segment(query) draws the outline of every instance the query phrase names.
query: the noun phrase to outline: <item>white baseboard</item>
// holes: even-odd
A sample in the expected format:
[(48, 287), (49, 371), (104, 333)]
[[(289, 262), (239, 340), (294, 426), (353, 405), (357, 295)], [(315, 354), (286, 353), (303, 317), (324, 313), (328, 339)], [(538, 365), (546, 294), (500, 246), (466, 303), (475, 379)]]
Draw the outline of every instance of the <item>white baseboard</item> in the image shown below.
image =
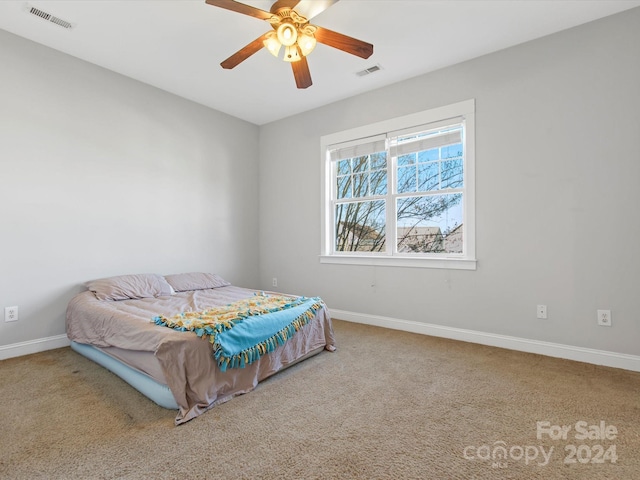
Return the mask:
[[(331, 315), (342, 320), (427, 335), (474, 343), (577, 361), (640, 372), (640, 356), (619, 353), (515, 337), (457, 328), (423, 323), (380, 316), (363, 314), (340, 310), (330, 309)], [(70, 342), (65, 334), (3, 346), (0, 346), (0, 360), (31, 354), (53, 349), (69, 346)]]
[(640, 356), (612, 352), (515, 337), (470, 330), (404, 320), (380, 316), (363, 314), (334, 309), (330, 309), (331, 315), (337, 319), (398, 330), (468, 342), (554, 357), (640, 372)]
[(0, 346), (0, 360), (31, 354), (53, 349), (64, 347), (70, 345), (70, 341), (65, 334), (38, 339), (2, 346)]

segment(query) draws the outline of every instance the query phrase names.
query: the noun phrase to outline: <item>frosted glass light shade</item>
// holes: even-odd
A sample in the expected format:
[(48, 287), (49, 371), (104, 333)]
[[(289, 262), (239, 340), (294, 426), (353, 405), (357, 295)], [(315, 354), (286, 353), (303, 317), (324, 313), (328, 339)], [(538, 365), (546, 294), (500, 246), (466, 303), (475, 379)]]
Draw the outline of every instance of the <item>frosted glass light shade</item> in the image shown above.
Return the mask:
[(277, 37), (280, 43), (285, 46), (291, 46), (295, 44), (298, 36), (297, 28), (293, 24), (286, 22), (284, 22), (278, 27), (277, 32)]
[(316, 45), (316, 40), (314, 36), (302, 33), (298, 38), (297, 42), (303, 56), (307, 56), (308, 54), (312, 52)]
[(264, 46), (273, 56), (278, 57), (281, 46), (280, 42), (278, 41), (277, 36), (275, 32), (269, 32), (266, 39), (262, 42)]

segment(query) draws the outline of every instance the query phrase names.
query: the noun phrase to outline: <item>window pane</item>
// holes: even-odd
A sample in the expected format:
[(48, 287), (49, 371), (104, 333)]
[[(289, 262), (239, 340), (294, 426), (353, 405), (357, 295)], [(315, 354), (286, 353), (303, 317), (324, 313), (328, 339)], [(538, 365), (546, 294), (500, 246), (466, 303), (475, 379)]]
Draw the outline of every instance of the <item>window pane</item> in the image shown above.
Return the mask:
[(463, 163), (462, 159), (456, 159), (442, 162), (442, 188), (459, 188), (463, 186)]
[(399, 253), (462, 253), (463, 215), (462, 193), (451, 194), (408, 197), (397, 200), (397, 249)]
[(433, 163), (419, 164), (418, 167), (418, 172), (419, 184), (418, 191), (423, 191), (439, 190), (439, 162), (431, 162)]
[(397, 170), (397, 189), (398, 193), (416, 192), (416, 170), (415, 166), (406, 166), (404, 167), (399, 167)]
[(439, 150), (436, 148), (428, 150), (419, 152), (418, 155), (418, 161), (421, 163), (438, 160), (439, 158)]
[(367, 170), (368, 168), (368, 156), (364, 156), (360, 157), (356, 157), (352, 159), (352, 163), (353, 171), (356, 172), (363, 172)]
[(462, 155), (462, 144), (458, 143), (458, 144), (451, 145), (444, 147), (442, 147), (441, 152), (441, 159), (445, 159), (463, 156)]
[(370, 159), (371, 170), (382, 169), (386, 169), (387, 165), (387, 157), (386, 152), (380, 152), (371, 154)]
[(369, 182), (368, 173), (353, 174), (353, 196), (357, 198), (358, 197), (364, 197), (369, 195)]
[(399, 157), (398, 158), (398, 166), (414, 165), (416, 161), (416, 157), (415, 153), (411, 153), (409, 154), (403, 155)]
[(351, 176), (341, 176), (337, 178), (337, 198), (339, 199), (348, 198), (352, 198), (351, 189)]
[(387, 195), (387, 174), (386, 170), (376, 170), (371, 173), (370, 179), (371, 195)]
[(337, 162), (337, 174), (340, 175), (350, 174), (351, 172), (351, 162), (350, 158), (345, 160), (341, 160)]
[(335, 247), (338, 252), (358, 251), (375, 252), (384, 251), (385, 237), (385, 201), (381, 200), (345, 203), (336, 205), (336, 242)]
[(370, 155), (362, 156), (344, 160), (337, 161), (337, 174), (336, 199), (353, 198), (361, 198), (371, 196), (387, 194), (387, 152), (378, 152)]

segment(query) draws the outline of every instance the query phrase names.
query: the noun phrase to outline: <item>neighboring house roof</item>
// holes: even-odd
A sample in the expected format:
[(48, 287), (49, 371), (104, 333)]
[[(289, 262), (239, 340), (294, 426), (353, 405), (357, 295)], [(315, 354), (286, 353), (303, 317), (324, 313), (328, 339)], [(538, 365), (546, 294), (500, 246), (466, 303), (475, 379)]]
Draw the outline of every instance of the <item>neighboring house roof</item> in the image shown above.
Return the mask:
[[(397, 232), (398, 238), (398, 252), (437, 252), (462, 253), (463, 239), (463, 225), (461, 224), (452, 229), (448, 234), (444, 235), (439, 227), (435, 226), (413, 227), (399, 227)], [(347, 230), (348, 238), (355, 240), (358, 245), (357, 250), (369, 251), (373, 242), (377, 242), (381, 240), (381, 233), (371, 227), (360, 224), (349, 224), (345, 222), (340, 222), (339, 227), (339, 231)], [(384, 240), (378, 245), (379, 246), (384, 245)]]
[(440, 227), (398, 227), (398, 252), (436, 252), (443, 251), (443, 237)]
[(353, 224), (345, 222), (340, 222), (339, 227), (339, 232), (346, 228), (347, 228), (350, 233), (357, 234), (357, 238), (364, 240), (374, 240), (379, 238), (380, 234), (378, 231), (371, 227), (357, 223)]
[(463, 224), (460, 224), (446, 235), (444, 242), (444, 250), (449, 253), (463, 253)]
[(434, 226), (430, 226), (426, 227), (398, 227), (398, 235), (399, 237), (407, 235), (417, 235), (438, 236), (442, 235), (440, 227)]

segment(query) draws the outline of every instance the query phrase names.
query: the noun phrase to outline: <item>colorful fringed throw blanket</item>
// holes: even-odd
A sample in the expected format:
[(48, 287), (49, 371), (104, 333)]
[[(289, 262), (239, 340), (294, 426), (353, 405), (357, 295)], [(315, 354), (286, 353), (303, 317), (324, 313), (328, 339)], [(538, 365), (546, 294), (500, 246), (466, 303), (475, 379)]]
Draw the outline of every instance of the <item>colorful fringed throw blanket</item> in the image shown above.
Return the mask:
[(198, 337), (208, 337), (213, 349), (213, 355), (222, 372), (229, 368), (243, 368), (283, 344), (312, 319), (316, 312), (325, 306), (319, 297), (299, 297), (295, 298), (278, 295), (255, 294), (256, 296), (219, 307), (215, 307), (201, 312), (186, 312), (167, 318), (161, 315), (153, 318), (155, 324), (183, 331), (194, 331)]

